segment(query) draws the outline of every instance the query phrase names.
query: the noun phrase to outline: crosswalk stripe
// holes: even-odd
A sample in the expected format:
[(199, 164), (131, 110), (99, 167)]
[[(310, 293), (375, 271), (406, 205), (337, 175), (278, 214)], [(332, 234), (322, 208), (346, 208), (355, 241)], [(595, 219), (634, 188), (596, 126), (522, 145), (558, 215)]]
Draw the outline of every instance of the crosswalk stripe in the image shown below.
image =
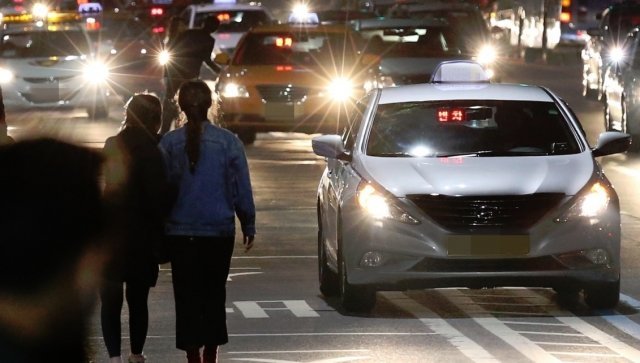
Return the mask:
[(444, 337), (463, 354), (473, 362), (482, 363), (497, 363), (501, 362), (478, 344), (447, 323), (445, 319), (439, 318), (438, 315), (425, 306), (420, 304), (405, 294), (400, 292), (387, 292), (382, 294), (386, 299), (397, 307), (411, 314), (417, 318), (434, 332)]
[(482, 306), (473, 304), (473, 300), (465, 295), (459, 290), (448, 290), (439, 292), (452, 303), (459, 307), (464, 306), (464, 311), (468, 313), (468, 308), (472, 307), (475, 311), (471, 314), (472, 319), (488, 331), (504, 341), (525, 356), (536, 362), (562, 362), (539, 346), (510, 328), (500, 320), (490, 315)]

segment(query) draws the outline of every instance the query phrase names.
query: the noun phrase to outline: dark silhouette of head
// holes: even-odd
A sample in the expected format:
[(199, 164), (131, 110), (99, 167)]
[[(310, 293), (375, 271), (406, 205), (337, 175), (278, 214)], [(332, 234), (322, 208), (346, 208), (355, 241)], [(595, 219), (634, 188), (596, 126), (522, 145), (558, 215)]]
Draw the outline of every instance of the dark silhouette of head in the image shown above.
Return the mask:
[(204, 19), (202, 28), (209, 33), (211, 33), (215, 32), (218, 28), (220, 24), (220, 21), (214, 16), (209, 16)]
[(143, 127), (153, 134), (157, 134), (161, 124), (162, 109), (160, 101), (156, 96), (149, 94), (136, 94), (127, 102), (126, 107), (125, 125), (129, 127)]

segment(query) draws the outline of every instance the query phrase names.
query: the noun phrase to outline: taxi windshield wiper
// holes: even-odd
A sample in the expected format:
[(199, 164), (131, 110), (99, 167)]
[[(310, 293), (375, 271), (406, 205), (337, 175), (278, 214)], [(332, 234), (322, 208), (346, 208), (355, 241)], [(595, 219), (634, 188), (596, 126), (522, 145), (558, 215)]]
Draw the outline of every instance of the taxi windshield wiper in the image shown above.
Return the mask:
[(415, 155), (412, 155), (406, 152), (398, 151), (400, 152), (383, 152), (381, 153), (369, 154), (369, 156), (380, 157), (415, 157)]

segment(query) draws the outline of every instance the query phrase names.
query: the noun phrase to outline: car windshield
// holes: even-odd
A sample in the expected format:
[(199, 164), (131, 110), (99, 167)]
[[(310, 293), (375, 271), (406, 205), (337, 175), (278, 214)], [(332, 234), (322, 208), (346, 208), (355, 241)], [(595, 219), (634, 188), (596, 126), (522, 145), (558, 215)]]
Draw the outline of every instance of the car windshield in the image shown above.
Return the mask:
[(246, 37), (235, 54), (233, 64), (240, 65), (287, 65), (306, 66), (347, 65), (353, 65), (358, 53), (358, 42), (346, 33), (302, 32), (297, 33), (254, 33)]
[(220, 21), (220, 25), (217, 32), (246, 32), (251, 28), (261, 24), (269, 24), (269, 18), (265, 12), (261, 10), (243, 10), (241, 11), (221, 11), (197, 13), (194, 22), (194, 27), (201, 27), (205, 18), (212, 16), (217, 17)]
[(90, 48), (86, 35), (80, 31), (41, 31), (37, 32), (30, 32), (7, 34), (4, 35), (0, 47), (0, 56), (4, 58), (17, 58), (50, 57), (79, 56), (90, 54)]
[(363, 37), (368, 40), (366, 52), (379, 55), (388, 58), (396, 57), (405, 58), (441, 57), (449, 55), (454, 55), (459, 53), (458, 49), (452, 45), (452, 34), (447, 32), (447, 28), (437, 27), (422, 27), (418, 28), (414, 27), (409, 28), (398, 27), (394, 28), (368, 29), (360, 31)]
[(489, 28), (479, 12), (460, 10), (430, 10), (410, 9), (408, 16), (412, 18), (430, 18), (446, 20), (449, 25), (449, 46), (457, 48), (466, 53), (471, 52), (481, 46), (485, 42), (490, 40)]
[(379, 105), (369, 133), (366, 149), (367, 154), (371, 156), (397, 157), (496, 156), (528, 156), (551, 155), (579, 153), (580, 148), (571, 129), (555, 104), (551, 102), (484, 100), (463, 100), (459, 101), (443, 101), (396, 103)]

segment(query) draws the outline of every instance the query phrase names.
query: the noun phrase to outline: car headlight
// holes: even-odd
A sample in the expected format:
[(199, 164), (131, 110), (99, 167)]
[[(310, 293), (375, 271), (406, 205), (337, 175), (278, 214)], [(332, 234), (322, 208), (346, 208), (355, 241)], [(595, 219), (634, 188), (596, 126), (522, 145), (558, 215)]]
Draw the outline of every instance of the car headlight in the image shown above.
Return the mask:
[(93, 83), (101, 83), (107, 81), (109, 74), (109, 70), (107, 66), (103, 62), (97, 61), (92, 61), (94, 62), (87, 63), (84, 68), (84, 76), (86, 81)]
[(49, 9), (47, 5), (42, 3), (35, 3), (32, 8), (32, 11), (31, 11), (33, 18), (38, 19), (46, 19), (48, 15), (49, 11)]
[(10, 70), (5, 68), (1, 68), (0, 66), (0, 84), (5, 84), (9, 83), (13, 80), (14, 76), (13, 72)]
[(337, 101), (345, 101), (349, 99), (353, 96), (353, 88), (354, 86), (352, 81), (343, 77), (339, 77), (332, 80), (328, 86), (327, 91), (332, 98)]
[(161, 50), (158, 54), (158, 60), (159, 64), (164, 66), (165, 65), (171, 62), (171, 55), (169, 51), (165, 49), (166, 50)]
[(358, 187), (357, 196), (357, 200), (360, 207), (370, 216), (375, 219), (389, 219), (408, 224), (419, 224), (419, 221), (394, 203), (394, 202), (378, 191), (370, 184), (363, 181)]
[(224, 84), (221, 88), (221, 96), (227, 98), (248, 98), (249, 94), (245, 86), (235, 83), (232, 82)]
[(579, 217), (592, 218), (596, 218), (605, 212), (610, 202), (610, 196), (607, 188), (599, 182), (596, 182), (587, 190), (585, 194), (576, 199), (571, 207), (561, 216), (556, 219), (556, 222), (565, 222), (573, 218)]
[(611, 48), (609, 52), (609, 60), (614, 63), (620, 63), (625, 60), (626, 57), (624, 49), (616, 46), (616, 47)]
[(477, 62), (484, 66), (486, 66), (491, 64), (496, 61), (497, 55), (495, 48), (491, 45), (485, 45), (480, 48), (476, 57)]

